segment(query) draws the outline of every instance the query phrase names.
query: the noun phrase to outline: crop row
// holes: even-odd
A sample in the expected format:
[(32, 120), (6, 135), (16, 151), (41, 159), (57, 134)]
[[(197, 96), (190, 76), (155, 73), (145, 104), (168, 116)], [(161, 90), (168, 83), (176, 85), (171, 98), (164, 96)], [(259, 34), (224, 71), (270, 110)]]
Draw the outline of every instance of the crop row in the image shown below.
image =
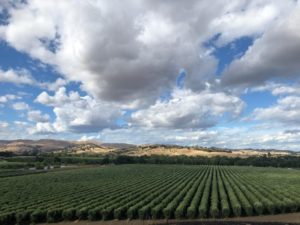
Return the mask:
[[(135, 219), (160, 219), (205, 218), (210, 217), (214, 218), (282, 213), (300, 211), (300, 193), (297, 188), (298, 181), (294, 179), (296, 171), (291, 176), (294, 180), (286, 183), (283, 191), (273, 180), (262, 176), (269, 173), (268, 169), (263, 173), (257, 173), (255, 168), (242, 169), (238, 167), (216, 166), (149, 165), (122, 165), (120, 166), (110, 166), (98, 168), (90, 168), (14, 177), (0, 178), (0, 224), (21, 224), (45, 222), (57, 222), (63, 220), (84, 220)], [(288, 170), (284, 180), (288, 181)]]

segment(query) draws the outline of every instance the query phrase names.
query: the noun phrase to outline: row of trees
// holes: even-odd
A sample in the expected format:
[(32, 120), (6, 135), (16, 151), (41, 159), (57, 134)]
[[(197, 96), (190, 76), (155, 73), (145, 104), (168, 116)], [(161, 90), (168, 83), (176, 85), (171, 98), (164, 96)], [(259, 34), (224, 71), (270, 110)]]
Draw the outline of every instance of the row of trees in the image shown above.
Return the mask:
[(11, 162), (24, 162), (31, 163), (38, 162), (43, 163), (47, 165), (66, 164), (102, 164), (100, 165), (109, 164), (176, 164), (199, 165), (227, 165), (246, 166), (269, 167), (300, 168), (300, 157), (294, 156), (268, 157), (267, 155), (263, 156), (256, 156), (245, 158), (220, 156), (212, 157), (203, 157), (199, 156), (195, 157), (183, 156), (164, 156), (160, 155), (144, 156), (134, 156), (116, 155), (91, 157), (83, 156), (59, 156), (55, 154), (43, 154), (45, 155), (31, 156), (23, 156), (3, 157), (1, 158)]

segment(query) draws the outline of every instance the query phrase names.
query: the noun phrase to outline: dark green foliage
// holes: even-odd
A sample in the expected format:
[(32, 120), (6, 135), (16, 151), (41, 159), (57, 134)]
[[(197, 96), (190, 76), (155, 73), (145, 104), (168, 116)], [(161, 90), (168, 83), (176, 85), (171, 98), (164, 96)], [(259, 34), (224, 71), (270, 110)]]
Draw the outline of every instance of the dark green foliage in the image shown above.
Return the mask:
[(241, 216), (242, 210), (241, 204), (240, 203), (230, 183), (229, 183), (227, 178), (223, 175), (223, 171), (221, 170), (220, 169), (221, 177), (222, 181), (223, 181), (226, 192), (228, 196), (229, 201), (232, 209), (232, 213), (233, 215), (238, 217)]
[(157, 206), (151, 209), (152, 220), (153, 219), (158, 219), (162, 218), (163, 214), (162, 213), (162, 206), (160, 205)]
[(181, 205), (179, 205), (176, 210), (174, 214), (176, 219), (180, 219), (184, 218), (185, 214), (185, 206)]
[(263, 211), (263, 204), (260, 202), (258, 201), (253, 203), (254, 209), (256, 211), (257, 215), (262, 215)]
[(47, 212), (44, 210), (38, 209), (31, 213), (30, 218), (31, 222), (36, 223), (38, 223), (45, 222), (47, 217)]
[(88, 218), (88, 208), (86, 207), (82, 208), (81, 208), (77, 210), (76, 211), (76, 217), (81, 220), (84, 220)]
[(3, 161), (5, 162), (0, 161), (0, 169), (13, 169), (28, 168), (29, 166), (29, 164), (21, 162), (9, 162)]
[(139, 210), (138, 211), (138, 215), (139, 219), (143, 220), (145, 219), (149, 219), (150, 217), (150, 207), (146, 206), (147, 207), (143, 207)]
[(76, 210), (73, 208), (69, 208), (71, 209), (66, 209), (62, 211), (62, 218), (65, 220), (74, 220), (76, 217)]
[(105, 220), (109, 220), (113, 218), (113, 209), (112, 207), (108, 207), (106, 208), (101, 210), (102, 219)]
[(201, 175), (196, 181), (191, 188), (188, 189), (187, 193), (183, 199), (179, 204), (174, 214), (176, 219), (180, 219), (185, 218), (185, 217), (187, 213), (187, 209), (189, 206), (190, 205), (195, 208), (195, 201), (199, 201), (196, 199), (198, 199), (196, 196), (194, 200), (194, 196), (200, 195), (201, 194), (196, 192), (198, 191), (202, 192), (201, 191), (203, 185), (201, 184), (204, 183), (205, 179), (203, 179), (207, 173), (208, 169), (207, 168), (206, 172), (201, 173)]
[(126, 207), (120, 207), (114, 210), (114, 218), (117, 219), (124, 219), (126, 216)]
[(189, 219), (193, 219), (196, 218), (197, 214), (197, 209), (194, 207), (189, 207), (187, 210), (187, 216)]
[(57, 222), (62, 220), (62, 209), (50, 209), (49, 211), (48, 209), (47, 216), (47, 221), (48, 223), (52, 223)]
[(210, 194), (212, 179), (212, 175), (213, 173), (211, 168), (210, 174), (208, 180), (205, 185), (205, 187), (202, 196), (198, 211), (198, 216), (201, 218), (205, 218), (207, 217), (208, 207), (210, 198)]
[(134, 206), (131, 206), (127, 211), (127, 218), (131, 219), (135, 219), (138, 218), (138, 207)]
[(94, 208), (89, 210), (88, 211), (88, 220), (93, 221), (101, 219), (101, 217), (100, 208)]
[[(210, 157), (198, 156), (167, 156), (163, 155), (141, 156), (128, 156), (124, 155), (110, 156), (97, 156), (85, 155), (81, 156), (59, 153), (54, 154), (52, 153), (45, 153), (37, 155), (34, 153), (24, 156), (16, 156), (10, 153), (4, 154), (2, 158), (9, 162), (16, 162), (27, 163), (26, 165), (16, 164), (15, 165), (11, 164), (12, 168), (25, 168), (36, 163), (44, 163), (48, 165), (73, 164), (101, 165), (112, 164), (175, 164), (198, 165), (210, 165), (243, 166), (268, 167), (300, 168), (300, 162), (299, 157), (295, 155), (291, 155), (274, 157), (270, 157), (266, 154), (262, 156), (253, 156), (245, 158), (221, 156)], [(228, 155), (232, 152), (226, 151)]]
[(202, 180), (201, 178), (201, 182), (197, 189), (195, 194), (192, 199), (190, 205), (187, 209), (187, 214), (186, 216), (190, 219), (195, 219), (198, 214), (198, 205), (199, 205), (204, 188), (207, 181), (207, 179), (209, 176), (208, 170), (207, 170), (203, 178)]
[(213, 175), (212, 186), (211, 190), (210, 205), (210, 214), (212, 218), (215, 218), (219, 216), (219, 212), (218, 205), (219, 201), (218, 192), (218, 187), (216, 173), (216, 168), (214, 168)]
[(230, 208), (227, 194), (224, 186), (223, 181), (221, 178), (220, 173), (218, 168), (217, 173), (218, 187), (220, 198), (221, 212), (221, 216), (227, 218), (225, 217), (229, 217), (230, 213)]
[(24, 211), (22, 212), (16, 213), (15, 216), (16, 219), (16, 223), (21, 225), (25, 224), (29, 224), (30, 222), (30, 212), (28, 211)]
[(268, 168), (216, 166), (158, 165), (116, 165), (112, 166), (69, 169), (53, 172), (22, 176), (0, 178), (0, 225), (25, 225), (31, 223), (57, 222), (64, 220), (79, 220), (143, 219), (178, 219), (207, 217), (212, 218), (270, 214), (288, 212), (297, 212), (300, 208), (300, 170), (295, 170)]
[(0, 215), (0, 224), (11, 225), (15, 224), (15, 222), (16, 222), (14, 213), (9, 213), (11, 214), (4, 214)]

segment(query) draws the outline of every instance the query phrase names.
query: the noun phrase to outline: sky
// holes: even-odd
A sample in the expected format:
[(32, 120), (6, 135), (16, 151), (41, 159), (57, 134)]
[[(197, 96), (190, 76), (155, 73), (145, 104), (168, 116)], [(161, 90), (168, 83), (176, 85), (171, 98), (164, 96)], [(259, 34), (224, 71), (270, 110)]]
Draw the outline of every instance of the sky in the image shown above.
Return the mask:
[(236, 1), (220, 0), (212, 1), (150, 0), (77, 0), (73, 1), (65, 0), (42, 1), (38, 0), (0, 0), (0, 139), (38, 139), (95, 140), (103, 142), (120, 142), (138, 144), (154, 143), (187, 145), (212, 146), (224, 148), (250, 148), (300, 150), (300, 2), (293, 0), (244, 0)]

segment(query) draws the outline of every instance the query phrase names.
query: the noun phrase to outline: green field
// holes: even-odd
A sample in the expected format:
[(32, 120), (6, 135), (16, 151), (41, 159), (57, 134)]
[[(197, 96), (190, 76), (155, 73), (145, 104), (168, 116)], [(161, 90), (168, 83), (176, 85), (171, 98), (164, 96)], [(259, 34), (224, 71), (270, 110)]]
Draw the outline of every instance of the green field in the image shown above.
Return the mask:
[(39, 174), (0, 178), (0, 224), (20, 224), (44, 222), (55, 222), (63, 220), (74, 220), (79, 219), (83, 220), (134, 219), (186, 218), (190, 219), (211, 217), (215, 218), (228, 217), (233, 217), (294, 212), (300, 210), (300, 170), (267, 168), (243, 167), (211, 166), (159, 165), (124, 165), (112, 166), (83, 168)]

